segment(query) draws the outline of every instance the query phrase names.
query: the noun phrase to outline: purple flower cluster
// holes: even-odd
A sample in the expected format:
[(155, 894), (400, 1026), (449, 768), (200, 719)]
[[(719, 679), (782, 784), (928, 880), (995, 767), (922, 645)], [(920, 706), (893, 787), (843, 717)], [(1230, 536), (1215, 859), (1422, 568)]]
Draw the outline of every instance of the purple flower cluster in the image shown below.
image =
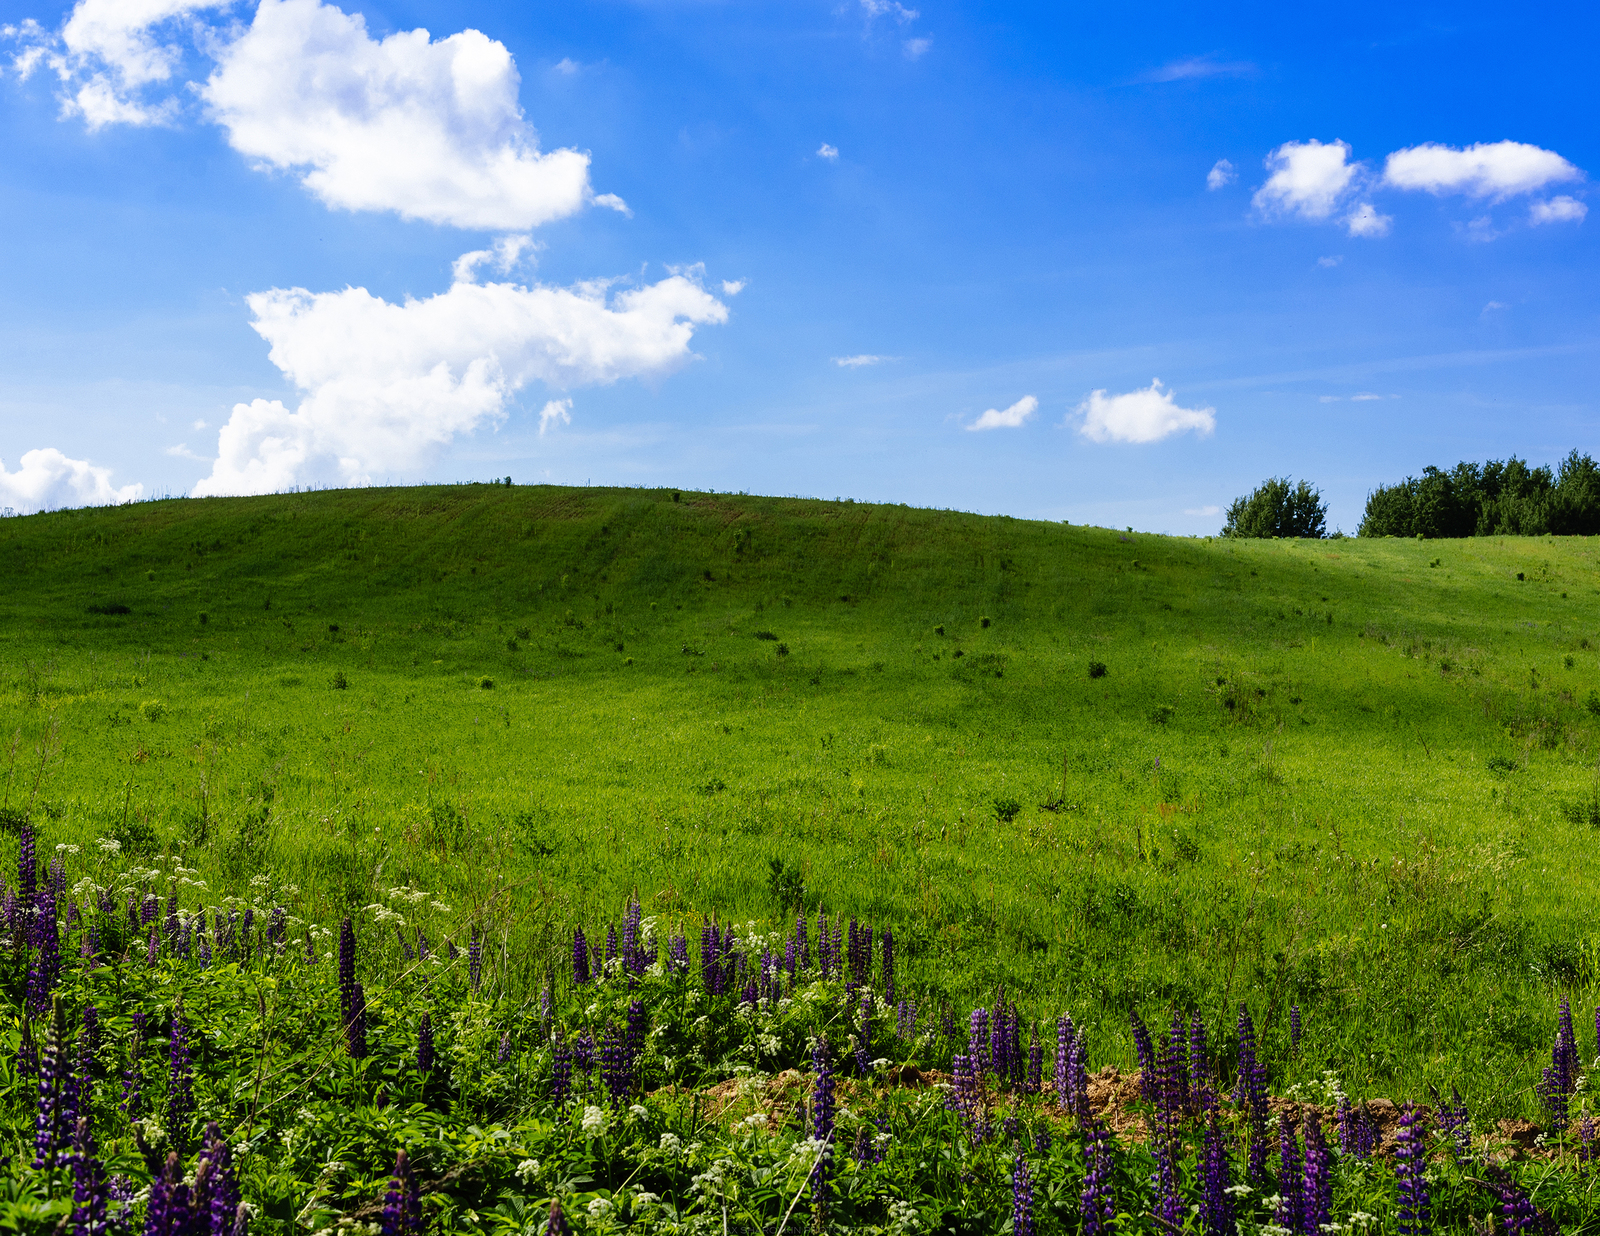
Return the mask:
[(434, 1063), (434, 1040), (430, 1013), (425, 1011), (420, 1015), (417, 1038), (416, 1066), (418, 1071), (426, 1077), (432, 1070)]
[(552, 1048), (551, 1087), (551, 1099), (558, 1108), (566, 1102), (571, 1092), (572, 1053), (565, 1035), (560, 1033), (556, 1038)]
[(954, 1057), (952, 1065), (952, 1089), (946, 1101), (947, 1108), (957, 1113), (974, 1144), (983, 1144), (989, 1132), (979, 1071), (973, 1055), (960, 1053)]
[(1569, 1105), (1576, 1086), (1580, 1065), (1568, 997), (1562, 994), (1559, 1006), (1557, 1035), (1552, 1050), (1552, 1064), (1543, 1070), (1542, 1078), (1537, 1089), (1558, 1131), (1564, 1129), (1568, 1121)]
[(1099, 1236), (1113, 1230), (1117, 1211), (1112, 1174), (1113, 1167), (1110, 1132), (1103, 1122), (1095, 1120), (1088, 1127), (1084, 1145), (1085, 1173), (1080, 1199), (1082, 1236)]
[(1421, 1134), (1417, 1127), (1418, 1113), (1414, 1104), (1407, 1101), (1402, 1112), (1395, 1144), (1398, 1214), (1397, 1230), (1401, 1236), (1427, 1236), (1431, 1231), (1430, 1197), (1425, 1172), (1426, 1153)]
[(1215, 1114), (1208, 1113), (1200, 1166), (1202, 1192), (1200, 1214), (1203, 1230), (1207, 1236), (1235, 1236), (1236, 1224), (1232, 1196), (1227, 1190), (1232, 1186), (1227, 1148)]
[(1016, 1150), (1012, 1176), (1013, 1194), (1012, 1231), (1015, 1236), (1034, 1236), (1035, 1231), (1034, 1214), (1034, 1193), (1032, 1172), (1019, 1145)]
[(249, 1209), (240, 1202), (229, 1149), (215, 1123), (210, 1123), (197, 1162), (192, 1186), (186, 1182), (179, 1154), (170, 1152), (163, 1169), (152, 1182), (144, 1236), (246, 1236)]
[(832, 1168), (835, 1110), (834, 1080), (830, 1047), (825, 1034), (819, 1036), (813, 1049), (813, 1068), (814, 1076), (811, 1109), (811, 1136), (820, 1144), (817, 1160), (812, 1169), (811, 1176), (813, 1217), (816, 1228), (821, 1232), (827, 1228)]
[(1469, 1114), (1464, 1101), (1456, 1088), (1452, 1086), (1452, 1095), (1449, 1101), (1442, 1100), (1436, 1090), (1432, 1091), (1434, 1103), (1434, 1124), (1439, 1133), (1450, 1140), (1453, 1156), (1458, 1166), (1465, 1167), (1470, 1157), (1471, 1145), (1471, 1126)]
[(169, 1041), (168, 1091), (166, 1123), (170, 1142), (179, 1149), (188, 1143), (187, 1130), (194, 1111), (192, 1063), (189, 1048), (189, 1028), (180, 1002), (173, 1011)]
[(1266, 1069), (1258, 1058), (1253, 1023), (1246, 1008), (1241, 1004), (1238, 1021), (1238, 1037), (1239, 1043), (1238, 1072), (1233, 1098), (1235, 1107), (1246, 1109), (1246, 1117), (1249, 1134), (1246, 1171), (1247, 1179), (1253, 1183), (1260, 1183), (1264, 1177), (1267, 1152), (1267, 1121), (1268, 1115)]
[(402, 1149), (397, 1152), (394, 1169), (385, 1199), (380, 1228), (382, 1236), (415, 1236), (424, 1230), (419, 1194), (406, 1151)]
[(1332, 1204), (1333, 1180), (1333, 1163), (1331, 1153), (1323, 1134), (1318, 1113), (1313, 1109), (1306, 1115), (1303, 1200), (1303, 1230), (1311, 1236), (1317, 1236), (1330, 1221)]
[(1364, 1105), (1358, 1108), (1352, 1106), (1347, 1098), (1341, 1096), (1336, 1115), (1341, 1153), (1365, 1160), (1370, 1158), (1377, 1145), (1377, 1129)]
[(1289, 1016), (1289, 1025), (1290, 1047), (1291, 1054), (1298, 1053), (1302, 1032), (1302, 1019), (1299, 1005), (1291, 1005)]

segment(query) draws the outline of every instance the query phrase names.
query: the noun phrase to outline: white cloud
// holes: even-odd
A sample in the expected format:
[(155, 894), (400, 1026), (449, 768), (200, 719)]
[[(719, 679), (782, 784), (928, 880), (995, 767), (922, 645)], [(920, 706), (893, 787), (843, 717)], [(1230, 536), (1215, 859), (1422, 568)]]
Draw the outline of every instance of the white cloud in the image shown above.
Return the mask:
[(393, 305), (358, 287), (317, 295), (303, 289), (276, 289), (247, 297), (256, 329), (270, 345), (269, 358), (305, 395), (293, 413), (276, 399), (236, 405), (221, 432), (213, 472), (195, 487), (196, 495), (269, 492), (311, 479), (364, 484), (375, 474), (415, 471), (453, 437), (504, 419), (507, 402), (530, 381), (561, 389), (669, 372), (691, 359), (690, 343), (695, 326), (726, 321), (727, 308), (689, 277), (676, 273), (660, 282), (608, 296), (611, 280), (597, 280), (565, 288), (461, 281), (436, 296)]
[(1019, 428), (1034, 415), (1038, 406), (1038, 399), (1030, 394), (1003, 410), (989, 409), (982, 413), (975, 422), (966, 427), (970, 431), (981, 431), (1002, 428)]
[(903, 44), (903, 50), (907, 59), (914, 60), (920, 59), (931, 47), (933, 41), (931, 37), (918, 37), (905, 40)]
[(547, 401), (540, 413), (539, 422), (539, 436), (543, 437), (551, 425), (570, 425), (572, 401), (570, 398)]
[(1507, 303), (1491, 300), (1485, 304), (1480, 312), (1480, 316), (1494, 311), (1506, 309), (1510, 306)]
[(1344, 219), (1349, 236), (1361, 238), (1381, 238), (1388, 235), (1392, 227), (1393, 220), (1391, 216), (1381, 214), (1369, 203), (1362, 202), (1356, 205)]
[(1218, 505), (1208, 505), (1197, 508), (1191, 509), (1185, 509), (1183, 513), (1188, 516), (1203, 517), (1210, 517), (1221, 513), (1222, 508)]
[(836, 365), (843, 368), (855, 368), (876, 365), (896, 358), (870, 354), (861, 354), (857, 355), (831, 358)]
[(207, 421), (203, 419), (198, 419), (193, 422), (192, 428), (197, 431), (206, 429), (208, 425)]
[(1104, 389), (1093, 391), (1077, 410), (1085, 418), (1079, 432), (1096, 442), (1154, 443), (1177, 433), (1192, 430), (1203, 436), (1214, 432), (1216, 412), (1211, 407), (1187, 409), (1177, 405), (1172, 390), (1163, 391), (1159, 380), (1153, 380), (1151, 387), (1109, 397)]
[(537, 250), (541, 247), (528, 235), (509, 235), (498, 238), (489, 249), (472, 251), (458, 257), (452, 264), (453, 279), (457, 282), (475, 282), (479, 266), (489, 266), (502, 275), (509, 274), (520, 262), (524, 253)]
[(1333, 395), (1323, 395), (1319, 397), (1319, 402), (1326, 403), (1337, 402), (1341, 400), (1341, 397)]
[[(246, 33), (220, 51), (217, 67), (199, 93), (236, 150), (268, 167), (302, 172), (302, 184), (331, 208), (396, 212), (405, 218), (488, 230), (521, 231), (576, 212), (591, 197), (587, 155), (568, 148), (542, 154), (517, 100), (520, 78), (506, 46), (470, 29), (434, 42), (424, 29), (394, 33), (380, 42), (368, 37), (363, 17), (314, 0), (262, 0)], [(606, 205), (626, 209), (619, 199), (607, 195)]]
[(554, 71), (569, 76), (577, 74), (580, 70), (580, 65), (570, 58), (564, 58), (553, 66)]
[(1344, 259), (1342, 255), (1330, 255), (1317, 258), (1317, 266), (1324, 268), (1334, 268), (1341, 264)]
[(819, 157), (829, 161), (836, 161), (839, 156), (839, 152), (837, 148), (824, 141), (816, 152)]
[(181, 443), (165, 448), (164, 453), (171, 457), (185, 459), (198, 462), (211, 462), (190, 450), (186, 443)]
[(1224, 158), (1217, 161), (1207, 174), (1206, 181), (1208, 190), (1213, 191), (1220, 189), (1237, 180), (1237, 173), (1230, 160)]
[(736, 280), (732, 281), (724, 280), (721, 285), (724, 294), (731, 297), (736, 295), (743, 291), (747, 284), (747, 280)]
[(1472, 197), (1499, 200), (1540, 189), (1550, 184), (1583, 179), (1583, 173), (1555, 152), (1524, 143), (1505, 141), (1494, 143), (1481, 143), (1458, 149), (1432, 142), (1390, 153), (1385, 163), (1384, 182), (1397, 188), (1426, 191), (1434, 194), (1459, 193)]
[(1145, 75), (1141, 80), (1156, 83), (1163, 83), (1220, 76), (1233, 76), (1253, 73), (1257, 67), (1252, 63), (1241, 61), (1221, 61), (1211, 54), (1171, 62)]
[(62, 114), (81, 116), (92, 131), (113, 124), (148, 125), (170, 120), (177, 107), (175, 98), (151, 99), (149, 89), (171, 81), (183, 59), (183, 47), (169, 40), (202, 11), (225, 6), (227, 0), (79, 0), (56, 35), (30, 19), (7, 31), (21, 40), (23, 47), (12, 63), (19, 76), (25, 79), (42, 64), (53, 70), (63, 85)]
[(1351, 400), (1356, 402), (1375, 401), (1383, 399), (1382, 395), (1368, 392), (1360, 392), (1351, 396)]
[(892, 0), (861, 0), (862, 7), (869, 21), (881, 16), (890, 16), (904, 24), (916, 20), (920, 15), (919, 11), (907, 8)]
[(86, 461), (71, 459), (55, 448), (30, 450), (21, 456), (19, 467), (15, 472), (8, 471), (0, 459), (0, 504), (22, 513), (66, 507), (101, 505), (134, 501), (143, 494), (143, 485), (134, 484), (116, 488), (110, 483), (111, 469), (95, 466)]
[(1586, 217), (1587, 209), (1586, 204), (1568, 195), (1560, 195), (1546, 201), (1536, 201), (1530, 205), (1530, 224), (1537, 225), (1560, 222), (1580, 222)]
[(1341, 141), (1326, 144), (1312, 138), (1306, 142), (1287, 142), (1271, 153), (1265, 163), (1271, 174), (1252, 199), (1254, 206), (1266, 215), (1296, 215), (1306, 219), (1320, 221), (1331, 216), (1357, 176), (1358, 168), (1348, 162), (1350, 147)]

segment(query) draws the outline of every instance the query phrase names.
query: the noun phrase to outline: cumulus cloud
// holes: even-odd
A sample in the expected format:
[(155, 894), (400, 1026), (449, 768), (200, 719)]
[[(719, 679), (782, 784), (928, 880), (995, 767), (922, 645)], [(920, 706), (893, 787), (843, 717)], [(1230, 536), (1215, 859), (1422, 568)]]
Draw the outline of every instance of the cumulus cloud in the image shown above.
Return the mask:
[(893, 0), (861, 0), (862, 8), (869, 22), (881, 16), (888, 16), (904, 24), (916, 20), (920, 15), (919, 11), (907, 8)]
[(1329, 269), (1334, 268), (1341, 264), (1344, 260), (1343, 255), (1330, 255), (1317, 258), (1316, 264), (1320, 267)]
[[(426, 30), (400, 31), (380, 41), (369, 38), (363, 17), (314, 0), (262, 0), (246, 33), (220, 51), (216, 69), (201, 89), (201, 97), (235, 149), (266, 167), (298, 171), (305, 187), (332, 208), (396, 212), (404, 218), (497, 231), (522, 231), (575, 212), (591, 198), (587, 155), (568, 148), (542, 153), (517, 101), (520, 77), (506, 46), (470, 29), (433, 42)], [(606, 194), (605, 205), (627, 210), (622, 200)]]
[(1220, 189), (1237, 180), (1237, 173), (1232, 162), (1224, 158), (1217, 161), (1207, 174), (1206, 182), (1208, 190), (1213, 191)]
[(721, 286), (724, 294), (731, 297), (740, 293), (747, 285), (747, 280), (723, 280)]
[(1037, 411), (1038, 399), (1031, 395), (1027, 395), (1003, 410), (989, 409), (982, 413), (967, 429), (971, 431), (981, 431), (1002, 428), (1019, 428)]
[(912, 60), (920, 59), (932, 46), (932, 37), (917, 37), (905, 40), (902, 46), (906, 58)]
[(1507, 141), (1480, 143), (1460, 149), (1430, 142), (1391, 153), (1385, 163), (1384, 182), (1396, 188), (1425, 191), (1437, 195), (1455, 193), (1497, 201), (1542, 189), (1548, 185), (1582, 179), (1583, 174), (1559, 154), (1530, 144)]
[(831, 358), (836, 365), (843, 368), (857, 368), (879, 364), (895, 358), (871, 354), (860, 354), (856, 355)]
[(669, 372), (691, 359), (690, 344), (695, 326), (725, 322), (728, 309), (689, 276), (676, 274), (656, 283), (611, 295), (611, 280), (597, 280), (565, 288), (461, 281), (438, 295), (395, 305), (356, 287), (318, 295), (303, 289), (276, 289), (247, 297), (255, 328), (270, 345), (269, 358), (305, 394), (294, 411), (275, 399), (236, 405), (219, 435), (217, 461), (194, 491), (197, 495), (270, 492), (312, 479), (362, 485), (376, 474), (415, 471), (452, 438), (503, 419), (508, 401), (534, 380), (559, 390)]
[(1534, 225), (1562, 222), (1580, 222), (1586, 217), (1587, 209), (1586, 204), (1568, 195), (1560, 195), (1546, 201), (1535, 201), (1530, 208), (1530, 223)]
[(1333, 214), (1357, 176), (1357, 167), (1349, 162), (1350, 147), (1341, 141), (1325, 144), (1315, 139), (1304, 142), (1287, 142), (1272, 152), (1265, 161), (1271, 175), (1251, 199), (1256, 209), (1267, 215), (1291, 215), (1314, 221), (1326, 220)]
[(152, 88), (168, 84), (183, 61), (184, 49), (174, 38), (185, 33), (198, 13), (225, 6), (225, 0), (79, 0), (58, 32), (49, 32), (32, 19), (6, 31), (22, 43), (12, 65), (23, 79), (42, 65), (54, 71), (63, 87), (62, 114), (81, 116), (91, 131), (112, 124), (149, 125), (170, 119), (177, 107), (173, 97), (152, 98)]
[(31, 450), (22, 455), (17, 471), (8, 471), (0, 459), (0, 505), (22, 513), (66, 507), (101, 505), (134, 501), (143, 494), (143, 485), (133, 484), (118, 488), (111, 485), (111, 468), (97, 467), (87, 461), (69, 458), (55, 447)]
[(839, 152), (836, 147), (824, 141), (818, 149), (816, 153), (820, 157), (831, 162), (837, 160), (839, 156)]
[(1104, 389), (1093, 391), (1076, 411), (1085, 418), (1079, 430), (1093, 441), (1144, 444), (1160, 441), (1177, 433), (1193, 430), (1202, 436), (1209, 435), (1215, 429), (1215, 410), (1209, 407), (1190, 409), (1177, 405), (1172, 390), (1162, 390), (1162, 384), (1157, 378), (1149, 387), (1122, 394), (1108, 396)]

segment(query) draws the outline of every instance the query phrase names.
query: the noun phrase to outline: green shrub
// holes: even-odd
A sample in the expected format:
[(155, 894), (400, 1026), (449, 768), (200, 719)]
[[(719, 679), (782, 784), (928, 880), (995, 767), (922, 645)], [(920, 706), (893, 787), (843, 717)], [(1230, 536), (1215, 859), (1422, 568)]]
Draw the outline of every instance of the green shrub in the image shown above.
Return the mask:
[(1174, 714), (1175, 710), (1173, 706), (1168, 704), (1157, 704), (1151, 712), (1150, 719), (1153, 723), (1164, 725), (1170, 721)]
[(142, 716), (149, 722), (156, 722), (165, 717), (167, 711), (165, 705), (159, 700), (152, 699), (143, 701), (140, 705), (139, 710)]
[(1270, 478), (1254, 491), (1235, 500), (1229, 507), (1222, 536), (1239, 538), (1320, 538), (1325, 535), (1326, 505), (1318, 491), (1302, 479), (1291, 488), (1288, 478)]
[(476, 679), (476, 684), (479, 689), (490, 690), (494, 688), (495, 684), (493, 678), (488, 676), (481, 676)]
[(1098, 679), (1107, 676), (1107, 667), (1103, 662), (1095, 660), (1088, 663), (1088, 676), (1092, 679)]
[(1003, 824), (1010, 824), (1021, 811), (1021, 805), (1019, 801), (1013, 798), (997, 798), (992, 802), (997, 820)]
[(343, 671), (336, 671), (332, 676), (330, 684), (332, 689), (339, 690), (344, 690), (348, 688), (348, 679)]
[(1486, 765), (1489, 771), (1500, 774), (1508, 774), (1517, 770), (1518, 765), (1514, 758), (1501, 755), (1488, 757)]

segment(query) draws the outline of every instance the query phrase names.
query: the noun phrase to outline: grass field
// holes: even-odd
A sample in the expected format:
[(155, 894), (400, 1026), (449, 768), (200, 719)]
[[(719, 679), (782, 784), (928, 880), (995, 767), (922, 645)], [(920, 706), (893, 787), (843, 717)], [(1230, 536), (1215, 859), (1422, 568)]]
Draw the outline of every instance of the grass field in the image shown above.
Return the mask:
[(893, 926), (906, 987), (963, 1010), (1003, 990), (1033, 1016), (1070, 1008), (1103, 1062), (1133, 1062), (1129, 1011), (1163, 1025), (1171, 1009), (1201, 1009), (1224, 1029), (1244, 1001), (1275, 1051), (1298, 1004), (1307, 1029), (1284, 1083), (1336, 1068), (1350, 1094), (1412, 1096), (1453, 1084), (1485, 1115), (1534, 1115), (1559, 992), (1594, 1005), (1600, 576), (1593, 539), (1234, 541), (1171, 538), (891, 506), (663, 491), (474, 486), (158, 502), (0, 520), (0, 789), (13, 833), (25, 814), (40, 828), (41, 851), (116, 836), (127, 854), (174, 857), (219, 897), (270, 871), (295, 914), (328, 925), (410, 883), (452, 909), (421, 911), (431, 931), (485, 924), (499, 976), (511, 991), (537, 992), (577, 924), (594, 932), (635, 892), (664, 931), (721, 919), (791, 924), (797, 903)]

